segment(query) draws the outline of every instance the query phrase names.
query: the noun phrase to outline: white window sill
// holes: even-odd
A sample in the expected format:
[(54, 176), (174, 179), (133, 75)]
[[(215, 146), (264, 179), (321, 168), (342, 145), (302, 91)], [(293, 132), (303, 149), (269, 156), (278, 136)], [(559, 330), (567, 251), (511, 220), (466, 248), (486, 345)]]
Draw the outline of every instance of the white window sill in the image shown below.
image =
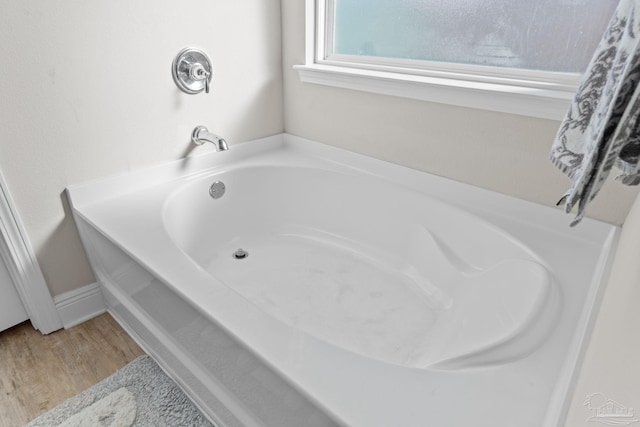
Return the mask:
[(572, 88), (540, 87), (532, 87), (513, 83), (507, 80), (503, 83), (473, 81), (450, 78), (405, 74), (383, 71), (319, 64), (294, 66), (303, 82), (330, 86), (432, 102), (554, 120), (562, 120), (575, 93)]

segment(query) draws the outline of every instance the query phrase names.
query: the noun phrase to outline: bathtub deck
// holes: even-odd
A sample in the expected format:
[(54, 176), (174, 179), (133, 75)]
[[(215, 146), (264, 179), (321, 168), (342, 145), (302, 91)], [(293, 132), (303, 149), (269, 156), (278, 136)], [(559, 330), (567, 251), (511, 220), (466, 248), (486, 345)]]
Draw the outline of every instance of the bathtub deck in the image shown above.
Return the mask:
[[(316, 425), (387, 426), (455, 425), (556, 427), (562, 422), (569, 393), (611, 263), (619, 232), (616, 227), (590, 220), (570, 230), (563, 212), (289, 136), (279, 135), (239, 146), (222, 154), (218, 153), (68, 189), (77, 225), (97, 275), (103, 283), (107, 305), (173, 375), (177, 382), (194, 391), (190, 396), (213, 418), (230, 419), (235, 425), (304, 426)], [(317, 330), (339, 315), (346, 294), (336, 285), (351, 284), (348, 269), (378, 272), (360, 281), (380, 285), (383, 262), (375, 261), (375, 270), (367, 267), (359, 250), (326, 251), (325, 244), (274, 244), (274, 232), (293, 225), (324, 232), (389, 255), (375, 260), (409, 260), (408, 277), (424, 276), (441, 292), (427, 292), (428, 300), (440, 317), (441, 347), (428, 346), (434, 353), (425, 362), (399, 363), (350, 347), (362, 333), (349, 333), (336, 343), (336, 327), (341, 334), (348, 328), (340, 324), (326, 333)], [(305, 303), (332, 302), (312, 330), (298, 323), (318, 313), (289, 306), (291, 293), (306, 293)], [(263, 288), (242, 289), (229, 275), (257, 263), (253, 276)], [(309, 279), (316, 270), (332, 272), (326, 289), (317, 289), (318, 280), (298, 281), (296, 270)], [(228, 186), (225, 197), (214, 201), (207, 195), (212, 182), (221, 180)], [(351, 315), (374, 301), (362, 291), (347, 310)], [(315, 262), (293, 270), (289, 264), (304, 259), (310, 250)], [(250, 252), (249, 259), (235, 260), (231, 256), (240, 247)], [(272, 240), (267, 246), (250, 238), (268, 233)], [(503, 326), (502, 337), (482, 335)], [(279, 297), (274, 309), (267, 307), (273, 297)], [(379, 310), (364, 309), (366, 315)]]

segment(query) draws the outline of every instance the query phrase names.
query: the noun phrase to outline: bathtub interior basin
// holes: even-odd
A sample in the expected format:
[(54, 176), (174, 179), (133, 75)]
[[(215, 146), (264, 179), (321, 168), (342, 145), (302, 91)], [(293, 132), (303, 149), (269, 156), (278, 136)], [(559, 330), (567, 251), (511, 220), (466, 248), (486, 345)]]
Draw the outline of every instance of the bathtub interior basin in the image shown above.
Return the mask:
[[(275, 318), (331, 344), (369, 358), (408, 367), (453, 369), (500, 363), (525, 355), (537, 347), (555, 320), (560, 295), (549, 270), (525, 245), (475, 216), (412, 191), (395, 191), (389, 183), (320, 169), (259, 167), (230, 171), (187, 184), (170, 196), (163, 207), (164, 226), (175, 243), (202, 269)], [(212, 178), (224, 181), (227, 189), (223, 198), (214, 200), (204, 196)]]

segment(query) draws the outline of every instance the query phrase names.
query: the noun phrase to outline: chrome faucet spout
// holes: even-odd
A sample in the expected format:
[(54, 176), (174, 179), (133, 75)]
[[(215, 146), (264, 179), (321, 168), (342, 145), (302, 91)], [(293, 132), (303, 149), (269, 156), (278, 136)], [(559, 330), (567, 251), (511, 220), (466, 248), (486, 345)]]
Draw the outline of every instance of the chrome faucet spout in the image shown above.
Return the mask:
[(225, 151), (229, 149), (226, 141), (221, 137), (215, 134), (209, 132), (207, 128), (203, 126), (197, 126), (193, 131), (191, 137), (192, 142), (197, 145), (201, 145), (207, 142), (213, 143), (217, 151)]

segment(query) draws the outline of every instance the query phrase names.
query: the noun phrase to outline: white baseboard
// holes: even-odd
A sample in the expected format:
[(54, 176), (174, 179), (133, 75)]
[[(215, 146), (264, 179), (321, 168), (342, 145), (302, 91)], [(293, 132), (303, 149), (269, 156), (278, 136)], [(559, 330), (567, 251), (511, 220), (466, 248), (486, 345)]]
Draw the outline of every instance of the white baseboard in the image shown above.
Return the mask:
[(65, 329), (75, 326), (101, 314), (107, 311), (99, 283), (94, 283), (59, 295), (54, 298), (54, 303)]

